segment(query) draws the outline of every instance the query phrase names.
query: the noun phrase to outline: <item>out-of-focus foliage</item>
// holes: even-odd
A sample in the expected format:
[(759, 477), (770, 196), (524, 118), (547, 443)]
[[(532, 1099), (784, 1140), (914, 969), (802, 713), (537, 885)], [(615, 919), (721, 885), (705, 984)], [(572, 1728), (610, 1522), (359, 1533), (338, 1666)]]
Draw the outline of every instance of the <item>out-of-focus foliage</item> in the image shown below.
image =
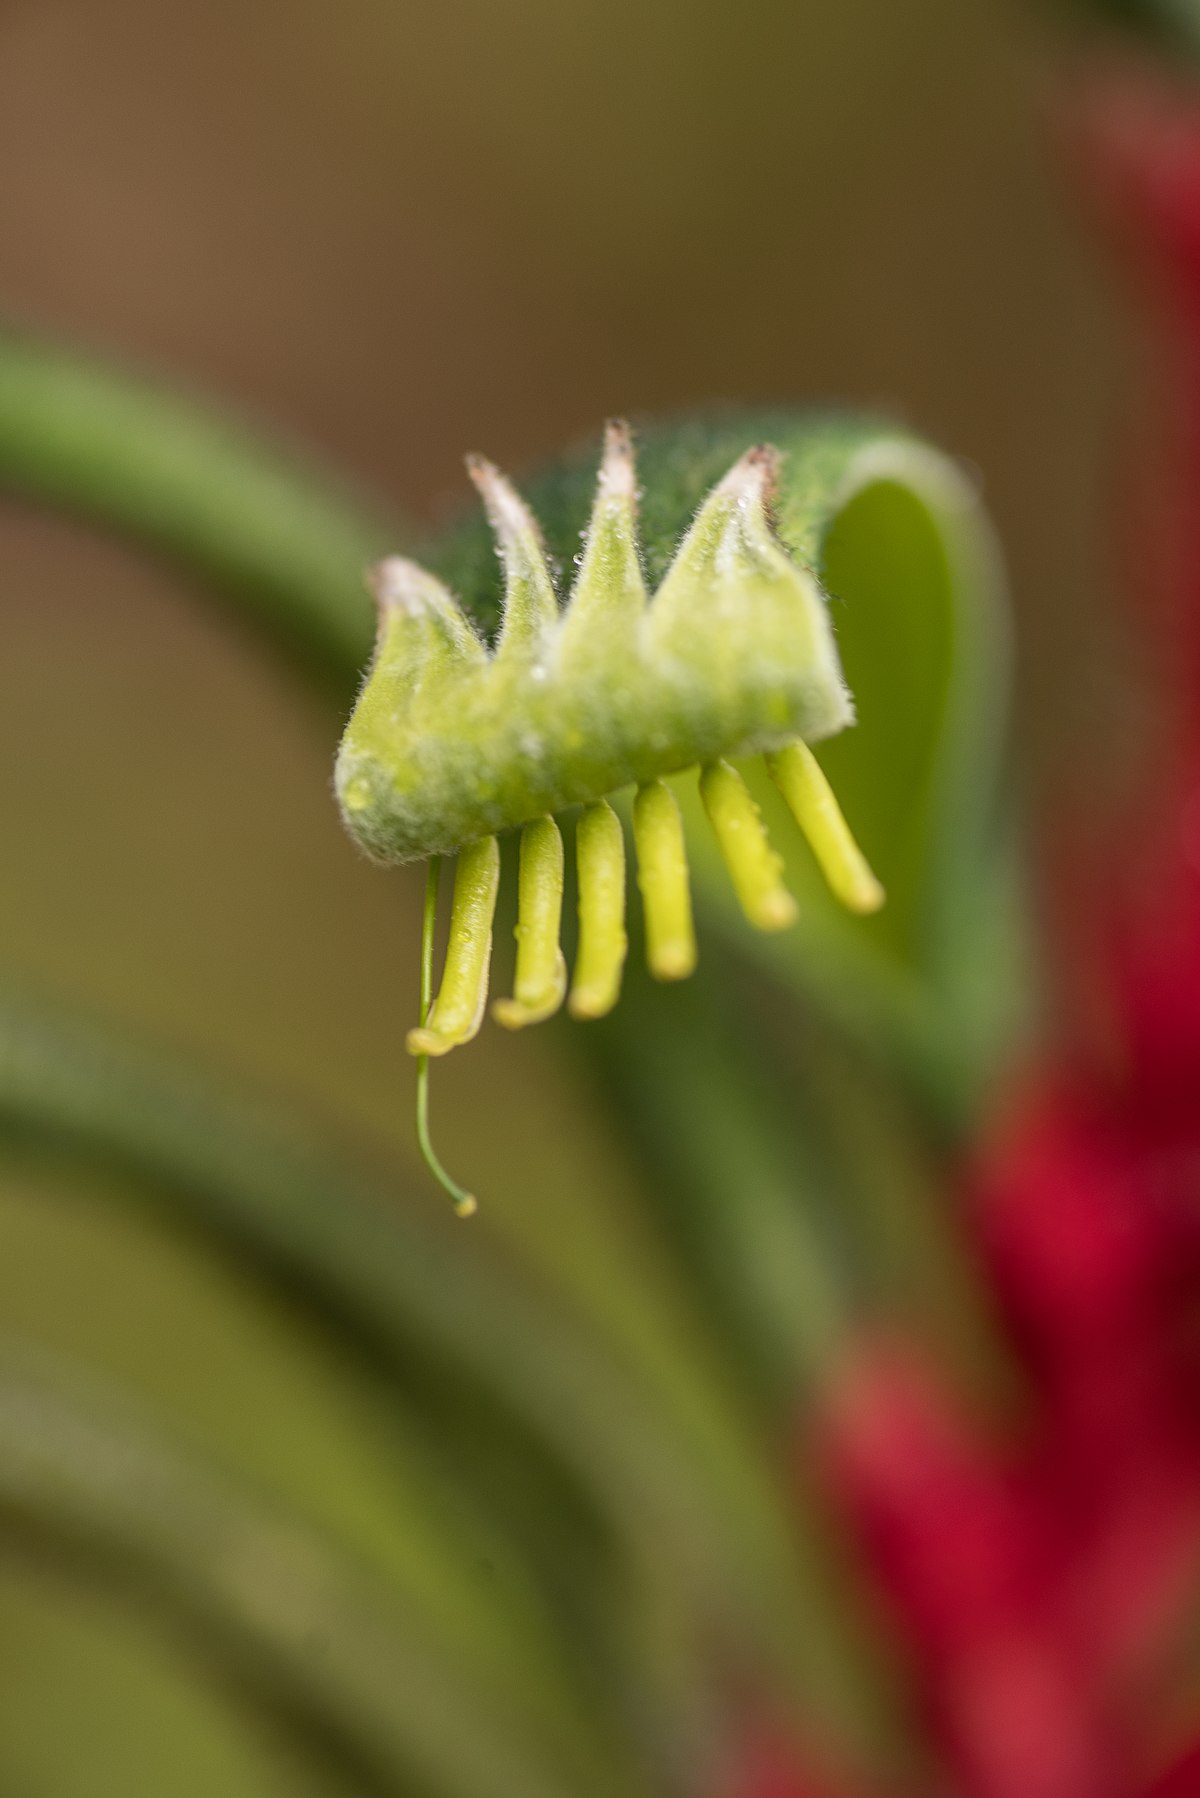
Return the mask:
[(1200, 9), (1195, 0), (1066, 0), (1078, 17), (1091, 16), (1094, 23), (1110, 26), (1142, 38), (1159, 47), (1192, 56), (1200, 52)]

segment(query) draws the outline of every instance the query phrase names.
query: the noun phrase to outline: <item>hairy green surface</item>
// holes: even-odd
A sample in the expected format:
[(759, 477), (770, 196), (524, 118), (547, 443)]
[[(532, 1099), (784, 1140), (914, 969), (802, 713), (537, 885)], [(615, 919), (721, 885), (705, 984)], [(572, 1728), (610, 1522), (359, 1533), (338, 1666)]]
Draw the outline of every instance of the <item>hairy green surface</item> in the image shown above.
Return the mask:
[[(503, 516), (496, 530), (509, 589), (494, 655), (457, 624), (452, 600), (409, 575), (383, 585), (379, 650), (339, 753), (338, 789), (347, 826), (379, 859), (401, 861), (456, 850), (471, 841), (719, 757), (779, 747), (797, 736), (816, 741), (843, 729), (852, 719), (816, 574), (821, 536), (846, 493), (854, 489), (861, 460), (889, 453), (902, 468), (905, 450), (854, 421), (779, 417), (769, 453), (754, 456), (755, 437), (746, 434), (711, 492), (693, 483), (700, 465), (689, 455), (673, 458), (666, 515), (654, 508), (641, 550), (633, 493), (614, 491), (614, 465), (631, 488), (635, 477), (627, 452), (606, 455), (594, 511), (590, 486), (577, 481), (552, 509), (557, 537), (584, 543), (564, 566), (580, 568), (570, 596), (557, 595), (535, 539), (528, 547), (546, 610), (516, 643), (512, 628), (523, 598), (522, 544), (508, 542)], [(652, 599), (628, 591), (641, 563), (640, 549), (652, 570), (665, 562)], [(478, 568), (464, 571), (467, 603), (483, 609)], [(654, 457), (637, 470), (646, 493), (654, 492)]]

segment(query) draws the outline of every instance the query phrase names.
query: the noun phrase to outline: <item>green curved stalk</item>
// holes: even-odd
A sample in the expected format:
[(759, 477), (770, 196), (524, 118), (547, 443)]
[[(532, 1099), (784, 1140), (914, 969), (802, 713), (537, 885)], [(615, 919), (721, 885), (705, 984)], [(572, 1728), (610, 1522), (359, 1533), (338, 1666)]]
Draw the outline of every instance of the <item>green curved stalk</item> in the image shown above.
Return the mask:
[(489, 1416), (513, 1419), (595, 1497), (630, 1563), (691, 1617), (698, 1642), (715, 1630), (785, 1707), (800, 1701), (860, 1757), (894, 1741), (895, 1721), (875, 1661), (815, 1532), (807, 1530), (764, 1468), (762, 1444), (709, 1370), (680, 1367), (668, 1386), (646, 1366), (625, 1369), (533, 1286), (497, 1271), (485, 1255), (483, 1238), (439, 1214), (400, 1205), (395, 1187), (339, 1153), (315, 1131), (252, 1102), (229, 1097), (114, 1036), (11, 997), (0, 1003), (0, 1130), (118, 1168), (149, 1189), (154, 1200), (246, 1266), (268, 1269), (275, 1285), (299, 1291), (315, 1310), (402, 1378), (442, 1368), (485, 1397)]
[(118, 1573), (170, 1624), (207, 1644), (249, 1685), (310, 1731), (315, 1726), (387, 1791), (407, 1792), (414, 1782), (453, 1798), (562, 1798), (629, 1791), (628, 1776), (607, 1779), (597, 1756), (562, 1761), (535, 1717), (523, 1716), (510, 1691), (483, 1689), (422, 1618), (397, 1604), (333, 1547), (295, 1522), (266, 1510), (201, 1465), (166, 1448), (160, 1429), (151, 1431), (94, 1392), (72, 1391), (44, 1361), (6, 1344), (0, 1347), (0, 1527), (22, 1527), (93, 1574)]
[(367, 565), (394, 545), (395, 524), (388, 525), (295, 459), (270, 450), (219, 414), (162, 386), (32, 339), (8, 334), (0, 337), (0, 487), (40, 506), (85, 519), (141, 543), (228, 598), (238, 615), (268, 636), (320, 683), (345, 695), (370, 648), (374, 611), (362, 581)]

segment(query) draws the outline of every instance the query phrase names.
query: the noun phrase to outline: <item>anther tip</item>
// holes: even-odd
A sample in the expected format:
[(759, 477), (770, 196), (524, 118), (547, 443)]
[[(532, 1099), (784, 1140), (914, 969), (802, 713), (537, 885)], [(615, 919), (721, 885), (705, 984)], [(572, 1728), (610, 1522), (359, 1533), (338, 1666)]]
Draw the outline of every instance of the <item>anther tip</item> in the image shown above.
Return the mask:
[(786, 890), (768, 895), (762, 899), (754, 915), (753, 922), (760, 930), (771, 933), (783, 931), (796, 923), (799, 915), (799, 909), (793, 897)]
[(608, 1015), (616, 1004), (616, 995), (605, 990), (584, 987), (572, 990), (567, 1003), (567, 1009), (570, 1016), (577, 1021), (593, 1021)]
[(850, 909), (860, 915), (872, 915), (882, 909), (886, 903), (886, 891), (880, 882), (872, 875), (868, 873), (861, 879), (852, 892), (847, 895), (847, 903)]
[(465, 1193), (454, 1200), (453, 1208), (457, 1217), (465, 1219), (475, 1216), (478, 1211), (478, 1201), (473, 1194)]
[(534, 1020), (528, 1008), (514, 999), (500, 999), (493, 1002), (491, 1009), (493, 1020), (504, 1028), (513, 1031), (519, 1030)]
[(557, 987), (538, 1001), (530, 1002), (514, 998), (498, 999), (492, 1003), (491, 1012), (493, 1020), (509, 1031), (516, 1031), (547, 1020), (558, 1010), (562, 1002), (562, 987)]
[(694, 973), (697, 963), (696, 953), (691, 945), (680, 943), (660, 946), (649, 963), (649, 971), (654, 978), (662, 982), (676, 982), (688, 978)]

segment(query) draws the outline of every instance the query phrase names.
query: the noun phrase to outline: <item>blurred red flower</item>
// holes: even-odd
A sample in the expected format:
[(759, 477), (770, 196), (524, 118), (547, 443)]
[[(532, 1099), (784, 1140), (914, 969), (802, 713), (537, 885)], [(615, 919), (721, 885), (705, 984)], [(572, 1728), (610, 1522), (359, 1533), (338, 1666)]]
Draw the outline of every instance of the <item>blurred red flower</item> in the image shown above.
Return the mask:
[[(1153, 429), (1138, 425), (1136, 466), (1122, 473), (1137, 628), (1157, 667), (1156, 740), (1130, 814), (1109, 816), (1092, 842), (1072, 841), (1055, 874), (1058, 958), (1089, 997), (1058, 1048), (980, 1148), (969, 1181), (972, 1227), (1024, 1385), (1013, 1419), (984, 1418), (910, 1343), (865, 1341), (828, 1396), (821, 1438), (825, 1476), (905, 1642), (944, 1791), (968, 1798), (1179, 1798), (1200, 1793), (1200, 1706), (1193, 1640), (1200, 1592), (1200, 822), (1200, 92), (1143, 70), (1106, 69), (1075, 84), (1066, 111), (1068, 149), (1090, 208), (1138, 281), (1151, 324)], [(779, 1768), (748, 1780), (741, 1798), (800, 1798), (812, 1788)]]

